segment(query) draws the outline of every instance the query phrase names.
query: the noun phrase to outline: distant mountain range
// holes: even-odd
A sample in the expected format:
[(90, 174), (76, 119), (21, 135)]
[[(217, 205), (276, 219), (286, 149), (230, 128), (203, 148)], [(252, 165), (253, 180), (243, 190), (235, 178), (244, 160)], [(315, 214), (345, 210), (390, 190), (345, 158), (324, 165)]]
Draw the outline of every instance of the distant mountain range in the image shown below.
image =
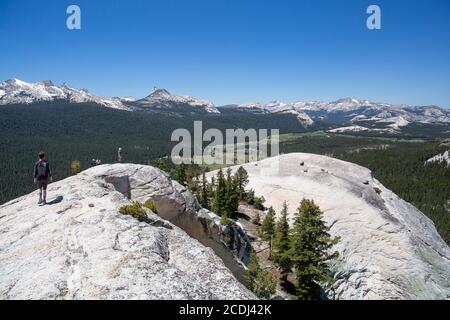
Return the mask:
[(51, 81), (45, 81), (34, 83), (29, 83), (16, 79), (9, 79), (0, 84), (0, 105), (23, 104), (31, 104), (46, 101), (62, 101), (70, 103), (78, 103), (89, 102), (113, 109), (179, 115), (188, 114), (201, 114), (220, 115), (223, 111), (250, 114), (290, 114), (296, 117), (303, 127), (308, 128), (318, 122), (331, 124), (333, 132), (356, 132), (377, 131), (391, 133), (395, 133), (412, 123), (450, 125), (450, 110), (436, 106), (421, 106), (397, 105), (346, 98), (331, 102), (302, 102), (286, 103), (277, 101), (266, 104), (255, 103), (245, 104), (233, 104), (217, 108), (211, 101), (196, 99), (189, 96), (171, 94), (165, 89), (155, 89), (147, 97), (140, 99), (135, 99), (131, 97), (100, 97), (84, 89), (76, 89), (64, 84), (56, 87)]
[(289, 113), (295, 115), (302, 124), (306, 127), (313, 125), (317, 120), (337, 125), (348, 125), (348, 127), (339, 128), (340, 131), (363, 131), (380, 129), (393, 132), (411, 123), (438, 124), (450, 124), (450, 110), (434, 106), (420, 106), (398, 105), (383, 103), (377, 103), (366, 100), (358, 100), (350, 98), (346, 98), (331, 102), (298, 102), (292, 103), (274, 102), (264, 105), (257, 103), (253, 103), (241, 105), (231, 105), (226, 107), (237, 111), (259, 113)]
[(117, 98), (106, 98), (97, 96), (84, 89), (76, 89), (64, 84), (60, 86), (55, 86), (50, 80), (33, 83), (29, 83), (16, 79), (9, 79), (0, 84), (0, 105), (21, 104), (32, 104), (37, 102), (50, 101), (64, 101), (72, 103), (77, 103), (90, 102), (114, 109), (129, 110), (129, 109), (124, 103), (128, 101), (127, 99)]

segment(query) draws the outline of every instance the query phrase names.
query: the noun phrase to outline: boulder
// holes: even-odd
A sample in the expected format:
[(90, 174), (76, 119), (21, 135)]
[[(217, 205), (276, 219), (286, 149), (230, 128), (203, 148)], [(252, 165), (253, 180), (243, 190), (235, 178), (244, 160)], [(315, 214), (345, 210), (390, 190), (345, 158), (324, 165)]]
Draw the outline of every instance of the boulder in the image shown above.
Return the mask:
[(115, 164), (98, 166), (66, 179), (49, 185), (49, 204), (41, 207), (37, 205), (38, 195), (37, 191), (0, 206), (0, 299), (252, 299), (256, 298), (233, 275), (211, 248), (206, 247), (175, 225), (148, 210), (149, 222), (140, 222), (133, 217), (119, 214), (117, 209), (131, 200), (145, 201), (151, 199), (155, 200), (158, 209), (171, 219), (191, 213), (203, 212), (193, 196), (188, 191), (159, 170), (149, 166), (126, 164)]
[[(279, 215), (284, 201), (288, 203), (290, 223), (302, 199), (313, 199), (322, 209), (325, 220), (331, 228), (331, 235), (341, 237), (341, 241), (335, 247), (341, 256), (331, 264), (336, 280), (334, 287), (328, 294), (330, 299), (450, 299), (450, 249), (437, 232), (433, 222), (414, 206), (404, 201), (374, 178), (370, 170), (360, 166), (328, 157), (313, 154), (293, 153), (263, 160), (256, 163), (250, 163), (243, 166), (248, 172), (250, 181), (248, 187), (255, 190), (256, 196), (264, 196), (267, 206), (273, 206)], [(209, 179), (216, 172), (212, 172), (208, 174)], [(238, 166), (231, 169), (236, 170)]]

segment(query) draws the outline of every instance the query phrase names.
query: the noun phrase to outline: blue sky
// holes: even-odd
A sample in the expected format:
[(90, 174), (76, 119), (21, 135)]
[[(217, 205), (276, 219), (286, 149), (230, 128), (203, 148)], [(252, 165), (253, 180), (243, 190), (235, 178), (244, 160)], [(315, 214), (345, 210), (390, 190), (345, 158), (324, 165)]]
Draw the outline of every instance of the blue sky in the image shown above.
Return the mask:
[[(308, 100), (333, 100), (348, 96), (386, 102), (422, 105), (435, 104), (450, 108), (450, 0), (308, 0), (129, 0), (125, 1), (45, 0), (0, 0), (0, 79), (15, 77), (29, 82), (50, 79), (59, 84), (65, 81), (76, 88), (84, 88), (101, 95), (144, 97), (153, 86), (163, 87), (172, 92), (208, 99), (219, 105), (231, 103)], [(371, 4), (378, 4), (382, 10), (382, 30), (372, 32), (366, 28), (366, 8)], [(66, 8), (71, 4), (79, 5), (82, 12), (82, 30), (69, 31), (66, 27)]]

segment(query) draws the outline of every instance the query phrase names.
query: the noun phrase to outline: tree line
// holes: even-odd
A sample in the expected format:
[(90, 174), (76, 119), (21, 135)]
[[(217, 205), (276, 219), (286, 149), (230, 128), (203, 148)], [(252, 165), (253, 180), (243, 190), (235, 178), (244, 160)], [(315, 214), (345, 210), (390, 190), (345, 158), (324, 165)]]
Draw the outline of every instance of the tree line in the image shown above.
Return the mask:
[[(332, 237), (329, 233), (329, 228), (323, 220), (323, 213), (313, 200), (303, 199), (295, 213), (292, 228), (288, 219), (288, 208), (285, 202), (277, 221), (275, 210), (270, 207), (260, 227), (259, 232), (262, 239), (269, 243), (269, 258), (279, 269), (281, 275), (280, 279), (282, 285), (286, 285), (290, 274), (295, 273), (295, 298), (303, 300), (313, 300), (326, 298), (326, 291), (334, 283), (333, 278), (328, 262), (338, 257), (338, 253), (332, 250), (333, 246), (339, 242), (339, 237)], [(247, 281), (249, 288), (257, 289), (256, 293), (260, 296), (265, 296), (266, 291), (258, 291), (261, 288), (257, 284), (265, 281), (268, 287), (271, 283), (253, 270), (258, 268), (255, 252), (253, 254), (248, 273)]]

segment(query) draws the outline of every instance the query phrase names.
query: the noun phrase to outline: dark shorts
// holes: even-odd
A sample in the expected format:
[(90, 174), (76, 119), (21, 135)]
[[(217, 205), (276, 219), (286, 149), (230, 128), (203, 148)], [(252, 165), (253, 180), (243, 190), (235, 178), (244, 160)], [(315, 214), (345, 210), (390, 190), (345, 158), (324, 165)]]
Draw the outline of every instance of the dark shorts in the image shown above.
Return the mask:
[(37, 184), (38, 188), (42, 188), (43, 190), (47, 190), (48, 181), (47, 180), (43, 180), (39, 181), (38, 179)]

